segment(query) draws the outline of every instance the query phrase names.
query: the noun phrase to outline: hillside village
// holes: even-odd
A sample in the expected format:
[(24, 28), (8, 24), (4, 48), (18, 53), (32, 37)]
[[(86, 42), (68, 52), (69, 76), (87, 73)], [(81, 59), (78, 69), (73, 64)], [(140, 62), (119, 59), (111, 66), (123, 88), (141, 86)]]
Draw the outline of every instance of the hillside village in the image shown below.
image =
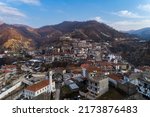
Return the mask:
[(91, 40), (82, 40), (78, 38), (71, 38), (69, 35), (61, 36), (61, 40), (59, 44), (51, 46), (41, 49), (33, 51), (28, 51), (25, 53), (16, 53), (12, 51), (7, 50), (0, 54), (0, 58), (13, 57), (25, 57), (26, 53), (31, 59), (22, 60), (18, 60), (10, 64), (5, 65), (1, 66), (0, 73), (0, 99), (26, 100), (39, 99), (43, 100), (48, 99), (55, 100), (84, 100), (88, 99), (92, 100), (99, 99), (110, 99), (114, 100), (121, 99), (148, 99), (150, 96), (150, 66), (141, 66), (136, 68), (131, 64), (126, 61), (119, 55), (113, 53), (108, 49), (112, 45), (108, 42), (104, 42), (98, 43)]

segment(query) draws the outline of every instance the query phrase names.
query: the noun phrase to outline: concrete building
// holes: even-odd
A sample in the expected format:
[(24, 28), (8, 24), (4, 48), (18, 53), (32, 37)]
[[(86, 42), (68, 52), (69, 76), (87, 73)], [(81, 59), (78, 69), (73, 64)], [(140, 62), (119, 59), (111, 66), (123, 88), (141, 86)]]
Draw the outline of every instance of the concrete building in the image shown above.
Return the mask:
[(95, 73), (91, 73), (89, 74), (88, 83), (88, 88), (87, 88), (89, 92), (87, 98), (91, 99), (95, 99), (100, 96), (107, 92), (109, 89), (108, 77), (107, 77), (104, 75), (99, 74)]
[(101, 61), (102, 59), (101, 54), (101, 50), (95, 50), (95, 60), (97, 61)]
[(146, 72), (141, 75), (143, 76), (139, 78), (138, 83), (138, 89), (137, 87), (138, 92), (150, 98), (150, 72)]

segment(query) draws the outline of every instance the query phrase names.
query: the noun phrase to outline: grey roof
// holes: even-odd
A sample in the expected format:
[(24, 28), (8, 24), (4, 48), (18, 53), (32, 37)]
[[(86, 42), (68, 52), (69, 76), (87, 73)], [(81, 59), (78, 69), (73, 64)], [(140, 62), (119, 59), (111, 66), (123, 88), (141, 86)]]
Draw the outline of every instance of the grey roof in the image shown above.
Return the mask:
[(79, 82), (82, 82), (84, 80), (80, 77), (78, 77), (75, 79)]
[(79, 87), (74, 83), (72, 84), (70, 84), (69, 87), (73, 90), (79, 89)]
[(65, 81), (64, 81), (66, 85), (69, 85), (74, 83), (75, 82), (71, 80), (67, 80)]

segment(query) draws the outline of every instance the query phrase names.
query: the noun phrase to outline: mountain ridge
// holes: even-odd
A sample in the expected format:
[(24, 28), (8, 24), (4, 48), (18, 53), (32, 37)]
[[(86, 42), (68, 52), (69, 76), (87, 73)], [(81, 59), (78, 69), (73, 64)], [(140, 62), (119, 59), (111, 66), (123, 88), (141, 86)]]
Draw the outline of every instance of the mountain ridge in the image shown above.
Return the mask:
[(139, 29), (137, 30), (133, 30), (127, 31), (127, 33), (136, 35), (145, 40), (150, 40), (150, 27), (146, 27), (146, 28)]
[[(78, 21), (65, 21), (61, 23), (54, 25), (48, 25), (38, 28), (33, 28), (29, 26), (21, 24), (13, 24), (15, 25), (9, 24), (4, 24), (0, 25), (0, 45), (4, 47), (4, 43), (17, 37), (18, 41), (18, 43), (20, 43), (19, 41), (22, 41), (19, 39), (23, 39), (22, 43), (23, 45), (23, 41), (27, 41), (28, 45), (31, 45), (37, 47), (46, 46), (50, 44), (51, 43), (59, 41), (60, 37), (64, 35), (69, 34), (71, 37), (76, 38), (87, 39), (85, 40), (91, 39), (94, 41), (100, 42), (103, 41), (114, 41), (116, 37), (117, 38), (130, 38), (132, 37), (124, 33), (118, 31), (107, 25), (103, 23), (102, 23), (92, 20), (89, 21), (80, 22)], [(9, 45), (13, 45), (13, 42), (12, 44)], [(8, 31), (11, 30), (13, 31)], [(18, 44), (18, 45), (19, 48), (19, 44)]]

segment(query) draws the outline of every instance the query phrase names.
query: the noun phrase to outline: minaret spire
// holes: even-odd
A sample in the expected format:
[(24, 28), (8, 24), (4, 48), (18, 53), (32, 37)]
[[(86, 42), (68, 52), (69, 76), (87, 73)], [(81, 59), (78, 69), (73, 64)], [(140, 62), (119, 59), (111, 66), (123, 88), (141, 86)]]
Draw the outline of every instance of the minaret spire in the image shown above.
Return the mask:
[(49, 74), (49, 91), (51, 94), (52, 90), (52, 79), (53, 71), (50, 71)]

